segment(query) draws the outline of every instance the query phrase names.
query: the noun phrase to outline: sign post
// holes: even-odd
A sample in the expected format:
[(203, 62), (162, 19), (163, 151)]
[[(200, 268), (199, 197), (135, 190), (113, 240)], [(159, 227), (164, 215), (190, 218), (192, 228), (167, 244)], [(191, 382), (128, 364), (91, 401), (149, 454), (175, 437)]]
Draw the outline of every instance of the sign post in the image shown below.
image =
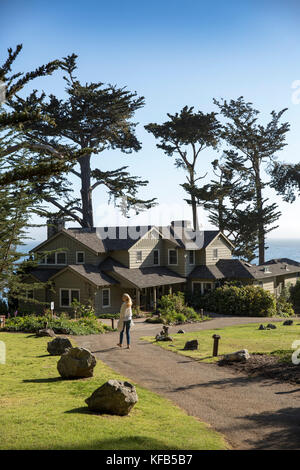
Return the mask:
[(53, 320), (54, 308), (54, 301), (52, 301), (50, 305), (51, 315)]

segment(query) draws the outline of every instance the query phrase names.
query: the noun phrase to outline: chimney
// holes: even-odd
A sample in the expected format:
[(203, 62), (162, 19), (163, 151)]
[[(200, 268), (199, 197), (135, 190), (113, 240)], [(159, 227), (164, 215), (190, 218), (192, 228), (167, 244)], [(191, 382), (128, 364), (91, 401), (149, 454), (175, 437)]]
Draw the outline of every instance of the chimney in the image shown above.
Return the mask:
[(177, 220), (175, 221), (171, 221), (171, 226), (174, 227), (187, 228), (192, 228), (191, 221), (187, 220)]
[(51, 238), (54, 235), (60, 231), (65, 227), (65, 221), (63, 217), (61, 218), (56, 218), (48, 219), (47, 222), (47, 239)]

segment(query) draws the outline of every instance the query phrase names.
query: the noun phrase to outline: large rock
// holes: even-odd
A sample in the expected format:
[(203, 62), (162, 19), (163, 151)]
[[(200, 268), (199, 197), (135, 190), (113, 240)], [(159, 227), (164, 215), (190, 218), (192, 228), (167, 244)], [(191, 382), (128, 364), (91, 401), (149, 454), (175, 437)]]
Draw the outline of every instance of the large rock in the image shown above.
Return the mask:
[(41, 336), (55, 337), (55, 335), (54, 331), (50, 328), (43, 328), (45, 329), (41, 329), (37, 332), (37, 336), (43, 337)]
[(90, 410), (111, 414), (119, 415), (121, 416), (128, 415), (130, 411), (137, 402), (138, 398), (136, 390), (134, 386), (128, 382), (126, 382), (115, 380), (110, 380), (95, 390), (91, 396), (85, 400)]
[(244, 362), (250, 359), (250, 355), (247, 349), (243, 349), (243, 350), (236, 351), (236, 352), (224, 355), (223, 359), (224, 361), (233, 362)]
[(271, 323), (270, 322), (267, 326), (267, 329), (277, 329), (277, 326)]
[(192, 341), (187, 341), (184, 347), (184, 350), (197, 350), (198, 348), (198, 340), (190, 340)]
[(93, 377), (93, 370), (96, 364), (96, 359), (94, 355), (88, 350), (83, 348), (73, 347), (65, 352), (58, 361), (57, 366), (58, 371), (63, 378), (76, 378)]
[(47, 351), (48, 351), (50, 355), (56, 355), (60, 356), (65, 353), (67, 349), (72, 348), (72, 345), (69, 339), (67, 338), (56, 337), (56, 338), (49, 342), (48, 341), (47, 347)]
[(173, 338), (170, 336), (161, 335), (157, 334), (155, 338), (156, 341), (173, 341)]
[(285, 326), (289, 326), (293, 325), (293, 320), (287, 320), (285, 321), (284, 321), (283, 325)]

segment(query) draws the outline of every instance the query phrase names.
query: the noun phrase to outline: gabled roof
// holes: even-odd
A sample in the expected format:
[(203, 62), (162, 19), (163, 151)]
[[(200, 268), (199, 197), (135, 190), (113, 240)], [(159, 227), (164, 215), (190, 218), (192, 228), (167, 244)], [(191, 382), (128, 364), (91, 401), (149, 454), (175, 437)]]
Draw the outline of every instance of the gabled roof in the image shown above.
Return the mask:
[(65, 268), (38, 268), (38, 267), (30, 270), (28, 273), (29, 274), (36, 278), (38, 281), (42, 282), (46, 282), (53, 276), (63, 269)]
[(221, 259), (214, 265), (197, 266), (190, 274), (188, 277), (192, 279), (215, 279), (215, 280), (224, 278), (229, 279), (251, 279), (262, 280), (265, 278), (281, 275), (286, 275), (290, 273), (300, 273), (300, 263), (285, 258), (280, 260), (271, 260), (263, 265), (254, 265), (238, 259)]
[(113, 273), (131, 283), (135, 286), (141, 288), (186, 282), (186, 279), (168, 268), (159, 266), (139, 268), (128, 268), (112, 258), (109, 257), (99, 264), (99, 269), (108, 273)]
[(70, 271), (81, 276), (98, 287), (108, 286), (114, 284), (118, 284), (118, 281), (117, 281), (111, 277), (106, 273), (102, 271), (96, 266), (87, 264), (81, 265), (68, 265), (50, 278), (53, 279), (59, 275), (69, 270)]
[(219, 234), (232, 246), (232, 244), (220, 231), (216, 230), (193, 231), (192, 229), (179, 227), (170, 225), (168, 226), (161, 226), (147, 225), (144, 226), (95, 227), (91, 229), (79, 228), (73, 228), (63, 229), (55, 234), (50, 238), (40, 244), (31, 251), (36, 252), (46, 245), (51, 240), (53, 240), (60, 235), (66, 235), (97, 254), (118, 250), (128, 250), (131, 248), (148, 233), (153, 229), (157, 229), (158, 237), (165, 239), (170, 240), (175, 246), (190, 250), (198, 250), (202, 248), (206, 248)]

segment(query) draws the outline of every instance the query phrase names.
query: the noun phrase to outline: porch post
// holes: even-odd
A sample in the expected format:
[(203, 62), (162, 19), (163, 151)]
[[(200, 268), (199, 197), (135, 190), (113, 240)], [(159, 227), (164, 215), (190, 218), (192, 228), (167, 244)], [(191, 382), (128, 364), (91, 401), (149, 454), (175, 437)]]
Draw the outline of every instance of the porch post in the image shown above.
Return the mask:
[(155, 287), (153, 287), (153, 307), (155, 311), (157, 308), (157, 288)]
[(136, 306), (139, 310), (140, 306), (140, 289), (137, 288), (136, 291)]
[(169, 294), (172, 294), (172, 287), (173, 286), (169, 285)]

